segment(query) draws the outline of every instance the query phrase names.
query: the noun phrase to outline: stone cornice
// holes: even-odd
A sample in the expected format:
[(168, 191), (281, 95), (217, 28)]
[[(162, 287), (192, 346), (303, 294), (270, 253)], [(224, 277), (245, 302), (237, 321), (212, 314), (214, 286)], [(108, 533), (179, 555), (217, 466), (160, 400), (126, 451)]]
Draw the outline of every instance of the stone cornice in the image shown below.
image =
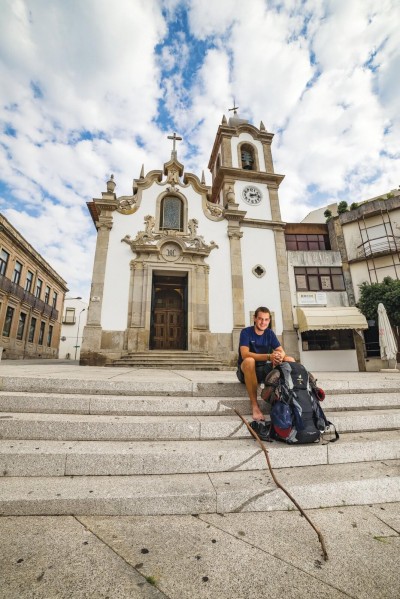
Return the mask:
[(241, 224), (244, 227), (255, 228), (259, 228), (279, 230), (285, 230), (285, 223), (281, 221), (260, 220), (258, 219), (244, 219)]
[(235, 181), (240, 180), (248, 182), (265, 184), (269, 187), (277, 189), (284, 178), (284, 175), (247, 170), (239, 168), (227, 167), (221, 167), (213, 183), (211, 197), (213, 201), (218, 196), (226, 179), (235, 180)]
[(7, 237), (10, 241), (18, 246), (24, 254), (28, 254), (31, 259), (50, 277), (57, 282), (63, 291), (68, 291), (67, 284), (66, 282), (36, 250), (26, 240), (12, 224), (8, 221), (4, 215), (0, 214), (0, 236), (3, 235)]

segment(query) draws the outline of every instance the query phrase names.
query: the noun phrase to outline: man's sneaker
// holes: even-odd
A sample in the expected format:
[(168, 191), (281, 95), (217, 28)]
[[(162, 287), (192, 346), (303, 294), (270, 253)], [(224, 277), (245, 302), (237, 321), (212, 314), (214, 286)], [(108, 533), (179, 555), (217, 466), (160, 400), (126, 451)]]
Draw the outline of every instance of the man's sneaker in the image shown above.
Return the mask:
[(251, 428), (255, 431), (259, 438), (264, 441), (271, 441), (269, 434), (270, 430), (270, 422), (262, 421), (252, 421), (250, 424)]

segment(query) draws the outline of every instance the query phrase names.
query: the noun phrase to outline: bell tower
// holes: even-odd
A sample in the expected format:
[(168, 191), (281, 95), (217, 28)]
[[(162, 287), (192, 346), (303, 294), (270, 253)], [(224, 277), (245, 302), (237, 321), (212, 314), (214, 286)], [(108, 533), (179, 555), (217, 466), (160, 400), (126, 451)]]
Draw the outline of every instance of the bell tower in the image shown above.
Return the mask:
[[(249, 304), (255, 309), (259, 305), (266, 305), (278, 312), (276, 322), (282, 322), (282, 342), (286, 352), (294, 357), (298, 357), (298, 343), (293, 324), (284, 232), (285, 224), (281, 218), (278, 189), (285, 176), (275, 173), (272, 157), (271, 146), (274, 135), (267, 131), (263, 123), (257, 128), (238, 115), (236, 104), (231, 110), (234, 114), (227, 119), (224, 115), (217, 132), (208, 166), (212, 174), (211, 201), (223, 207), (225, 217), (228, 221), (228, 235), (230, 240), (232, 284), (234, 303), (234, 339), (244, 325), (249, 323)], [(252, 279), (248, 271), (262, 273), (263, 269), (271, 277), (268, 289), (274, 288), (276, 299)], [(253, 289), (251, 300), (247, 291), (247, 302), (244, 290)], [(253, 257), (266, 264), (253, 264)], [(271, 265), (271, 260), (276, 260), (276, 267)], [(276, 278), (272, 278), (272, 272), (275, 268)]]

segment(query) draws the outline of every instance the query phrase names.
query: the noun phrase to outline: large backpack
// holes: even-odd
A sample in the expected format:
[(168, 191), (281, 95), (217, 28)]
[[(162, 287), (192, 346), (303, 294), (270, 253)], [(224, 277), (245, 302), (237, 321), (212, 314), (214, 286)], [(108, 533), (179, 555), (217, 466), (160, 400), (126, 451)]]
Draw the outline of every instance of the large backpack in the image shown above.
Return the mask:
[[(321, 407), (320, 402), (323, 393), (316, 385), (316, 381), (300, 363), (292, 362), (284, 362), (275, 368), (279, 373), (278, 381), (271, 383), (275, 390), (269, 398), (271, 405), (271, 424), (269, 434), (270, 438), (282, 441), (291, 444), (297, 443), (301, 444), (317, 442), (321, 439), (321, 435), (333, 427), (335, 432), (335, 438), (330, 441), (336, 441), (339, 437), (335, 427), (326, 417)], [(273, 373), (266, 378), (266, 385), (271, 384), (269, 380), (273, 379)]]

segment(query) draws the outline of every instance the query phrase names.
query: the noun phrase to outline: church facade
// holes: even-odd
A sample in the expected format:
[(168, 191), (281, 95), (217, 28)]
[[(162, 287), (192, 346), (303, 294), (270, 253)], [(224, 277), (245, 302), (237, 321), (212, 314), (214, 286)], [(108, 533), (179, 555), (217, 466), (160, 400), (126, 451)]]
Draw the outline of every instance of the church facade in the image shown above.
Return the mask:
[(107, 183), (107, 190), (87, 205), (98, 231), (88, 315), (81, 350), (81, 364), (105, 364), (126, 357), (158, 351), (183, 352), (206, 356), (226, 367), (236, 363), (239, 335), (242, 328), (252, 324), (254, 309), (263, 304), (272, 311), (274, 328), (287, 352), (299, 357), (297, 336), (293, 324), (283, 223), (280, 212), (278, 190), (284, 176), (274, 173), (271, 149), (273, 137), (262, 124), (257, 128), (235, 114), (228, 121), (224, 117), (218, 129), (209, 162), (213, 185), (208, 186), (194, 174), (187, 173), (178, 159), (177, 135), (170, 136), (173, 146), (170, 159), (161, 169), (145, 173), (143, 167), (139, 179), (134, 180), (132, 195), (117, 197), (113, 176)]

